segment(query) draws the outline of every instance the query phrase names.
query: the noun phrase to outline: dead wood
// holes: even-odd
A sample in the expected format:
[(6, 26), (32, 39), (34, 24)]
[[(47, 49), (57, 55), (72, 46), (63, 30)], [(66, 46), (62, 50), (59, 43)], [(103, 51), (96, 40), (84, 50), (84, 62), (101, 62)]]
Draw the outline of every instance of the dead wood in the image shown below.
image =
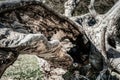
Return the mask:
[[(68, 68), (73, 62), (77, 62), (78, 64), (77, 68), (87, 68), (83, 75), (90, 77), (91, 75), (99, 73), (103, 70), (104, 70), (104, 66), (106, 66), (110, 68), (108, 69), (115, 70), (119, 73), (119, 53), (118, 45), (115, 44), (118, 43), (119, 43), (119, 39), (120, 38), (116, 37), (117, 33), (117, 26), (115, 25), (120, 16), (120, 5), (119, 7), (120, 1), (116, 2), (116, 4), (105, 14), (98, 14), (94, 8), (94, 4), (95, 0), (91, 0), (89, 7), (89, 9), (90, 13), (87, 13), (83, 15), (75, 17), (71, 15), (73, 12), (75, 7), (77, 6), (75, 1), (79, 2), (79, 0), (71, 1), (71, 2), (68, 0), (69, 5), (67, 5), (66, 11), (65, 14), (69, 17), (62, 16), (64, 15), (59, 14), (44, 4), (40, 1), (36, 0), (32, 0), (28, 1), (24, 0), (13, 1), (9, 1), (5, 0), (7, 1), (2, 1), (0, 4), (0, 31), (1, 29), (0, 36), (0, 47), (3, 48), (14, 48), (21, 53), (26, 54), (34, 54), (47, 60), (54, 68), (61, 67), (68, 70)], [(107, 65), (107, 62), (111, 62), (109, 66), (104, 64), (104, 61)], [(116, 43), (114, 44), (110, 42), (114, 42)], [(74, 68), (73, 71), (70, 71), (74, 73)], [(111, 39), (110, 37), (115, 37)]]

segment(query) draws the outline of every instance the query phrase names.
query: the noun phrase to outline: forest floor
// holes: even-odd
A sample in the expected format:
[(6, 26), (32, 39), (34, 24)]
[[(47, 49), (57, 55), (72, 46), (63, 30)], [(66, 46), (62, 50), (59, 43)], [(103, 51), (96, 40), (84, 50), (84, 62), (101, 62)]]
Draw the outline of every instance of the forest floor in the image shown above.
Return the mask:
[(15, 63), (8, 68), (5, 72), (4, 75), (3, 75), (1, 80), (41, 80), (42, 74), (41, 76), (41, 72), (39, 68), (37, 60), (35, 56), (36, 55), (20, 55)]

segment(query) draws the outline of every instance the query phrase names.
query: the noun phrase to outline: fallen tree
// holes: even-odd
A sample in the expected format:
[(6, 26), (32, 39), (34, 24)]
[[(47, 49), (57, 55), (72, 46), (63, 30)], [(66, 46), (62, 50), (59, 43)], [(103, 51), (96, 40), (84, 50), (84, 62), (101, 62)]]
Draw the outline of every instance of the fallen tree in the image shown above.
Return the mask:
[[(83, 79), (95, 79), (94, 75), (95, 76), (97, 77), (96, 80), (100, 80), (102, 78), (108, 79), (114, 77), (112, 77), (113, 73), (119, 78), (120, 69), (119, 64), (119, 27), (120, 1), (116, 2), (116, 3), (108, 12), (104, 14), (98, 14), (94, 8), (94, 0), (91, 0), (89, 7), (89, 13), (79, 16), (72, 16), (73, 12), (80, 1), (81, 0), (68, 0), (65, 4), (65, 13), (66, 14), (62, 15), (56, 12), (44, 4), (42, 1), (38, 0), (10, 0), (12, 1), (7, 0), (5, 1), (1, 1), (0, 4), (0, 75), (1, 77), (7, 67), (14, 63), (14, 62), (17, 58), (19, 54), (33, 54), (48, 61), (50, 65), (50, 70), (44, 70), (45, 74), (50, 74), (44, 77), (48, 78), (45, 80), (53, 80), (51, 76), (51, 74), (56, 74), (54, 70), (53, 69), (57, 68), (62, 68), (65, 72), (68, 71), (74, 76), (71, 76), (73, 77), (64, 75), (65, 80), (85, 78)], [(110, 77), (103, 76), (109, 73)], [(62, 75), (66, 73), (61, 73)], [(85, 72), (83, 73), (80, 72)]]

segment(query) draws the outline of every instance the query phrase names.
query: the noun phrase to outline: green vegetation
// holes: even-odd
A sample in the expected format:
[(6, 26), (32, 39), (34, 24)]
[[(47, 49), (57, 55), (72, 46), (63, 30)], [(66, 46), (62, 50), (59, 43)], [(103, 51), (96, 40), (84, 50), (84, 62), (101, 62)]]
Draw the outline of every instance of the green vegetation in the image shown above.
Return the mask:
[(41, 72), (37, 63), (37, 60), (34, 55), (20, 55), (17, 61), (7, 69), (3, 76), (1, 80), (41, 80), (42, 74), (41, 76)]

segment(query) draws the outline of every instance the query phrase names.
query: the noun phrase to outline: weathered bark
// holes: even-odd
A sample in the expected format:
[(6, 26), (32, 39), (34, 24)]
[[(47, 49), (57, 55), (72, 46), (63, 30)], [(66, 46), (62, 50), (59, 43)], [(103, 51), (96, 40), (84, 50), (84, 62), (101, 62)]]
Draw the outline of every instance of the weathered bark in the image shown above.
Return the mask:
[[(120, 8), (119, 3), (120, 1), (119, 1), (105, 14), (103, 14), (101, 15), (96, 12), (94, 8), (94, 1), (96, 0), (91, 0), (89, 8), (90, 14), (89, 13), (79, 17), (72, 17), (71, 19), (75, 21), (76, 23), (77, 21), (77, 25), (79, 25), (83, 27), (83, 29), (85, 32), (87, 36), (91, 42), (91, 47), (90, 52), (91, 50), (90, 61), (92, 66), (99, 71), (101, 71), (106, 66), (112, 70), (114, 69), (119, 72), (119, 67), (115, 68), (119, 63), (119, 58), (115, 58), (115, 54), (116, 56), (120, 56), (118, 55), (119, 53), (119, 49), (117, 51), (117, 47), (119, 48), (119, 43), (118, 41), (120, 40), (116, 37), (115, 37), (117, 34), (117, 29), (116, 31), (117, 26), (114, 24), (118, 23), (117, 20), (118, 20), (120, 15), (119, 14), (120, 9), (118, 8)], [(117, 45), (114, 44), (108, 41), (115, 41)], [(109, 40), (111, 36), (112, 37), (114, 38), (111, 40)], [(104, 29), (106, 29), (105, 33), (104, 34)], [(114, 55), (110, 57), (109, 57), (110, 55)], [(105, 73), (104, 71), (103, 75)], [(117, 38), (117, 40), (115, 39)], [(103, 64), (103, 68), (102, 66)], [(112, 65), (112, 69), (111, 67)]]
[(65, 11), (64, 15), (68, 17), (71, 17), (72, 16), (74, 11), (76, 7), (80, 1), (81, 0), (68, 0), (67, 3), (66, 1), (64, 5)]
[[(91, 42), (92, 43), (91, 50), (90, 50), (92, 54), (91, 56), (95, 58), (90, 61), (95, 60), (99, 61), (97, 62), (92, 62), (93, 63), (92, 65), (96, 68), (101, 71), (100, 67), (97, 66), (96, 66), (98, 62), (98, 64), (100, 66), (100, 64), (104, 66), (104, 64), (101, 64), (101, 62), (100, 58), (102, 59), (102, 55), (103, 56), (106, 63), (107, 60), (107, 63), (105, 64), (109, 64), (106, 66), (112, 69), (113, 69), (114, 69), (119, 72), (119, 67), (115, 68), (119, 63), (118, 59), (120, 58), (115, 58), (115, 54), (117, 57), (119, 56), (118, 53), (119, 55), (119, 50), (115, 49), (116, 45), (111, 46), (111, 42), (109, 45), (108, 39), (111, 37), (114, 37), (113, 42), (116, 38), (117, 32), (116, 33), (117, 29), (116, 31), (117, 26), (115, 24), (117, 20), (118, 20), (120, 15), (119, 14), (120, 8), (119, 3), (120, 1), (118, 1), (107, 13), (102, 15), (96, 14), (95, 10), (93, 9), (95, 8), (89, 8), (94, 10), (90, 10), (90, 12), (91, 14), (83, 17), (74, 19), (74, 21), (78, 21), (82, 19), (82, 22), (78, 22), (81, 24), (79, 25), (82, 25), (84, 30)], [(103, 32), (104, 28), (106, 28), (106, 32), (104, 36), (103, 37)], [(104, 46), (102, 47), (101, 48), (101, 43)], [(103, 41), (103, 38), (105, 38), (105, 41)], [(101, 58), (100, 56), (100, 55), (98, 54), (102, 54)], [(113, 56), (109, 57), (110, 55), (114, 55)], [(92, 5), (93, 7), (93, 2)], [(96, 55), (96, 59), (95, 57)], [(108, 60), (109, 58), (109, 62)], [(110, 67), (112, 66), (112, 68)]]
[(92, 16), (96, 16), (97, 14), (96, 9), (95, 11), (94, 4), (95, 0), (91, 0), (90, 4), (88, 8), (89, 8), (89, 12), (90, 12)]
[[(73, 62), (78, 63), (78, 67), (73, 65), (73, 67), (83, 69), (87, 70), (82, 78), (84, 78), (83, 77), (87, 79), (96, 72), (97, 75), (98, 75), (97, 80), (101, 78), (98, 74), (97, 73), (99, 73), (103, 76), (106, 71), (107, 70), (111, 71), (113, 70), (117, 72), (118, 74), (120, 73), (119, 60), (119, 38), (115, 35), (117, 35), (117, 26), (116, 24), (120, 16), (120, 5), (119, 7), (120, 1), (119, 1), (105, 14), (99, 14), (95, 11), (94, 4), (95, 0), (91, 0), (89, 7), (89, 9), (90, 13), (86, 13), (85, 15), (79, 16), (72, 16), (72, 14), (76, 7), (79, 1), (80, 0), (74, 0), (70, 1), (68, 0), (65, 5), (65, 17), (59, 14), (53, 10), (49, 8), (40, 1), (36, 0), (32, 0), (28, 1), (27, 0), (7, 1), (7, 0), (0, 3), (0, 36), (0, 47), (3, 48), (16, 48), (14, 49), (21, 52), (19, 53), (34, 54), (45, 59), (50, 63), (52, 67), (57, 68), (61, 68), (65, 70), (69, 70), (68, 69), (72, 63)], [(81, 79), (80, 74), (79, 72), (73, 69), (72, 68), (74, 75), (75, 79)], [(52, 69), (51, 69), (47, 71), (49, 73), (53, 71), (56, 72)], [(111, 40), (117, 44), (117, 45), (111, 43)], [(12, 60), (15, 60), (10, 62), (13, 62), (16, 60), (17, 56)], [(3, 68), (5, 68), (1, 74), (4, 72), (4, 71), (9, 65)], [(1, 64), (0, 66), (1, 66), (5, 64)], [(88, 57), (89, 55), (89, 59), (87, 59)], [(110, 38), (113, 37), (112, 39)]]
[[(78, 26), (72, 21), (66, 17), (59, 14), (49, 8), (40, 1), (35, 0), (25, 1), (27, 0), (10, 1), (10, 2), (6, 0), (6, 2), (1, 2), (0, 7), (0, 21), (1, 25), (0, 30), (1, 30), (0, 37), (1, 35), (0, 46), (2, 48), (13, 48), (23, 54), (34, 54), (38, 56), (39, 57), (46, 59), (51, 65), (53, 69), (49, 70), (51, 71), (56, 68), (63, 68), (65, 71), (72, 63), (73, 59), (67, 54), (67, 50), (70, 50), (70, 47), (64, 47), (63, 43), (64, 44), (67, 46), (64, 42), (65, 40), (69, 40), (67, 44), (69, 45), (69, 43), (74, 43), (79, 35), (82, 35), (82, 29)], [(2, 63), (1, 66), (3, 65)]]

